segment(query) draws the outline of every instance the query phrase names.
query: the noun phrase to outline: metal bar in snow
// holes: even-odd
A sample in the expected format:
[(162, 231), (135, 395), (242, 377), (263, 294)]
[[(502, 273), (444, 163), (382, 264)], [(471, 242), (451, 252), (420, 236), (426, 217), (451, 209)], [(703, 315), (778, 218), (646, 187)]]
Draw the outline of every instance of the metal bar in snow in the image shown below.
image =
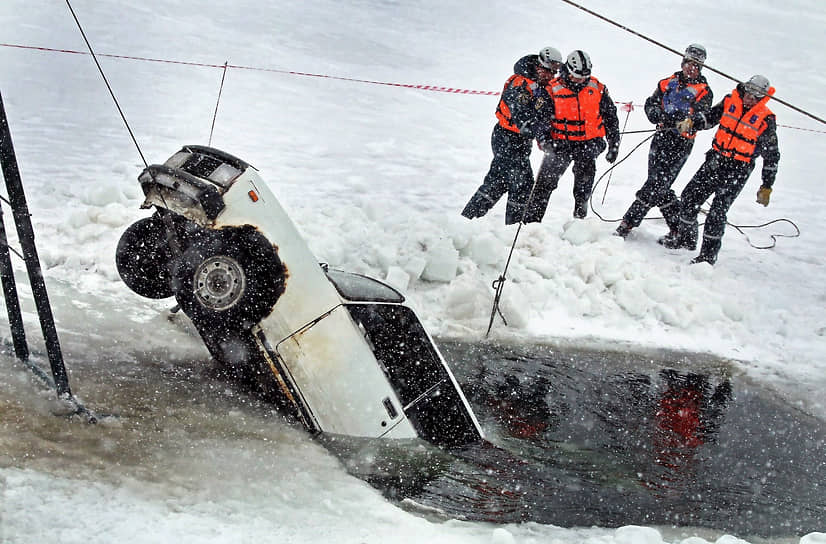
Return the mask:
[(3, 217), (3, 210), (0, 206), (0, 275), (10, 326), (15, 353), (17, 358), (22, 361), (26, 361), (30, 357), (24, 329), (17, 290), (9, 250)]
[(65, 368), (52, 312), (35, 245), (34, 234), (24, 192), (1, 93), (0, 94), (0, 161), (15, 222), (38, 314), (57, 393), (62, 397), (72, 397)]

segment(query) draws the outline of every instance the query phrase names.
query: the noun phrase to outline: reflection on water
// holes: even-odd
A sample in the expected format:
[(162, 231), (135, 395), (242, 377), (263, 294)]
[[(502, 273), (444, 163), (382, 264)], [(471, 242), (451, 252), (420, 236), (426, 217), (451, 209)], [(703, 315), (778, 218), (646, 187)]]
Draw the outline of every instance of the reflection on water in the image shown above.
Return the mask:
[[(440, 346), (477, 413), (489, 440), (448, 452), (420, 442), (354, 440), (328, 436), (318, 438), (352, 474), (364, 479), (399, 506), (438, 520), (453, 518), (504, 523), (529, 521), (566, 527), (631, 525), (705, 527), (746, 537), (763, 536), (774, 539), (824, 530), (826, 503), (826, 433), (823, 422), (807, 417), (741, 377), (734, 376), (723, 362), (680, 355), (653, 359), (622, 353), (555, 351), (547, 347), (476, 345), (443, 342)], [(142, 354), (136, 359), (108, 359), (71, 365), (72, 377), (90, 406), (120, 415), (95, 426), (50, 416), (52, 394), (34, 395), (26, 373), (9, 367), (10, 355), (0, 353), (0, 467), (25, 467), (73, 477), (118, 481), (134, 478), (163, 485), (164, 493), (204, 487), (204, 480), (236, 483), (220, 486), (238, 494), (257, 484), (263, 497), (271, 490), (267, 475), (280, 474), (285, 466), (315, 472), (330, 458), (316, 445), (319, 455), (306, 456), (310, 442), (301, 428), (289, 424), (265, 402), (250, 395), (206, 360), (170, 360), (167, 354)], [(226, 449), (234, 451), (231, 463), (221, 460)]]
[(406, 447), (327, 438), (326, 445), (341, 458), (349, 470), (404, 506), (443, 517), (498, 522), (535, 522), (565, 526), (611, 526), (628, 525), (703, 526), (745, 536), (792, 536), (823, 529), (826, 506), (826, 436), (823, 423), (798, 412), (740, 378), (732, 378), (724, 362), (683, 357), (664, 362), (637, 360), (625, 353), (555, 352), (550, 349), (448, 343), (441, 345), (491, 441), (451, 451), (451, 455), (420, 444)]
[(675, 491), (686, 491), (698, 478), (696, 471), (702, 469), (697, 459), (699, 446), (714, 443), (716, 433), (719, 429), (726, 405), (731, 399), (731, 380), (725, 379), (715, 387), (711, 386), (707, 376), (694, 373), (681, 373), (671, 368), (660, 372), (662, 392), (659, 397), (654, 399), (654, 413), (652, 435), (652, 475), (645, 483), (662, 496)]

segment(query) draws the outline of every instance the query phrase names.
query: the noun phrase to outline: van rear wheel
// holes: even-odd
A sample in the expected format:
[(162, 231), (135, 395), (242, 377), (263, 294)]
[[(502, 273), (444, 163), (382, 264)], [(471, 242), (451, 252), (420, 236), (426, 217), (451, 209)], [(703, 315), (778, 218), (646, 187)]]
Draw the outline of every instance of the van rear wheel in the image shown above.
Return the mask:
[(249, 328), (270, 312), (285, 288), (286, 274), (275, 249), (267, 239), (251, 226), (216, 230), (205, 230), (199, 233), (175, 264), (173, 272), (176, 298), (181, 307), (188, 316), (206, 326), (233, 327)]

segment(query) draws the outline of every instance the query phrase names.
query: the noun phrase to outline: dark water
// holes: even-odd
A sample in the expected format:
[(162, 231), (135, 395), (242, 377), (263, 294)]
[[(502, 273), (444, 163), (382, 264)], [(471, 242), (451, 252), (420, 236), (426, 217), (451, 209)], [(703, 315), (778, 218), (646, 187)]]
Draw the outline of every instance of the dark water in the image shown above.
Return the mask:
[(826, 432), (824, 423), (801, 412), (743, 378), (735, 376), (723, 361), (676, 354), (647, 357), (618, 353), (557, 351), (544, 347), (511, 347), (442, 342), (440, 346), (475, 410), (489, 441), (446, 453), (423, 445), (408, 447), (384, 444), (348, 444), (336, 439), (329, 445), (351, 471), (403, 506), (442, 517), (499, 522), (534, 522), (564, 526), (597, 526), (646, 525), (709, 528), (744, 537), (789, 537), (826, 529)]

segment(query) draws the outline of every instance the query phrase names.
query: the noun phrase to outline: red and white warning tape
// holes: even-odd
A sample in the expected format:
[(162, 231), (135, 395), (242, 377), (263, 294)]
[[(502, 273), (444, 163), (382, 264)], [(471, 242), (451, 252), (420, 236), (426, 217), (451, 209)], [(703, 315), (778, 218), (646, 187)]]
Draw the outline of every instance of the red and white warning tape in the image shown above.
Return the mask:
[[(135, 56), (108, 54), (97, 53), (99, 57), (182, 65), (224, 69), (229, 68), (276, 73), (308, 77), (313, 77), (368, 84), (389, 86), (435, 92), (469, 95), (498, 96), (501, 91), (491, 91), (467, 89), (423, 84), (410, 84), (370, 80), (288, 70), (229, 64), (215, 64), (152, 58)], [(90, 55), (85, 51), (22, 45), (17, 44), (0, 43), (0, 47), (4, 47), (70, 54)], [(619, 106), (621, 111), (629, 113), (634, 111), (635, 107), (642, 107), (631, 102), (615, 101)], [(778, 126), (798, 130), (826, 134), (826, 131), (779, 124)]]

